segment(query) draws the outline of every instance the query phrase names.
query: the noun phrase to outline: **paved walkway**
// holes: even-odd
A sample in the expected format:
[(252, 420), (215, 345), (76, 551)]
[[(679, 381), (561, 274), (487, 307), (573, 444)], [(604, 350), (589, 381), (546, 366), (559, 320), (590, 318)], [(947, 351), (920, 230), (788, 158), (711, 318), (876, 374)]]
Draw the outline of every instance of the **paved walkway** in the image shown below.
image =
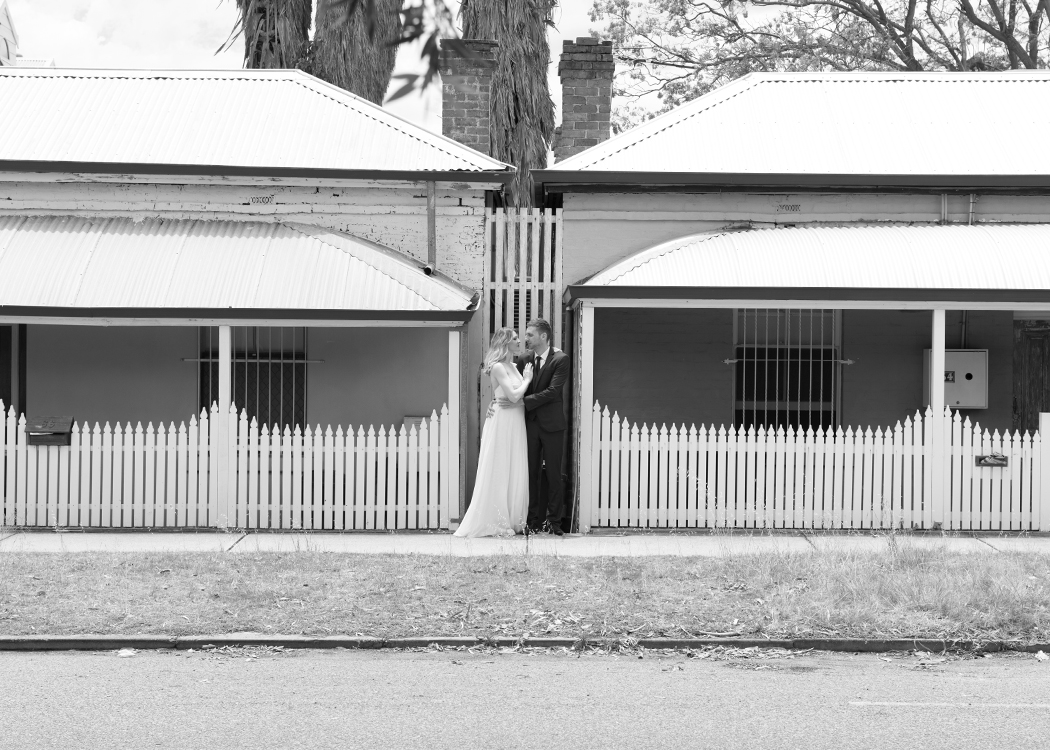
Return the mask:
[(764, 553), (801, 553), (827, 551), (878, 552), (894, 544), (978, 554), (994, 554), (1002, 552), (1036, 552), (1050, 554), (1050, 536), (990, 535), (953, 535), (845, 533), (828, 534), (723, 532), (717, 533), (647, 533), (568, 535), (561, 538), (539, 535), (526, 539), (458, 539), (446, 533), (407, 532), (397, 533), (297, 533), (186, 532), (61, 532), (0, 529), (0, 552), (67, 552), (326, 552), (352, 554), (410, 554), (448, 556), (524, 555), (601, 557), (678, 556), (715, 557)]

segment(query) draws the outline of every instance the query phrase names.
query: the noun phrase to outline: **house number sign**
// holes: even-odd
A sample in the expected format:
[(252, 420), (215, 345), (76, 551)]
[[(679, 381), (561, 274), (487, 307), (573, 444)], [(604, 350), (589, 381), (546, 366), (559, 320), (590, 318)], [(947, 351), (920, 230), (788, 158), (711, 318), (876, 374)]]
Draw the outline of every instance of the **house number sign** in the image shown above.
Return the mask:
[(273, 195), (267, 195), (265, 196), (252, 196), (250, 199), (250, 203), (254, 205), (262, 204), (265, 205), (272, 204), (274, 200), (275, 196)]

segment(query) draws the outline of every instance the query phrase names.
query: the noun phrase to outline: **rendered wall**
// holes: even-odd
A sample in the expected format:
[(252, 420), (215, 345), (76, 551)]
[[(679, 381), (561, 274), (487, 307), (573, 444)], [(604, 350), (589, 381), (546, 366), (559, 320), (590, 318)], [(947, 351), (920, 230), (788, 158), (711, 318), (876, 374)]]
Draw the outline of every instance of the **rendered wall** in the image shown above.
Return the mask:
[(401, 425), (404, 416), (428, 416), (448, 401), (448, 329), (389, 328), (381, 329), (355, 328), (310, 328), (307, 357), (326, 361), (307, 366), (307, 420), (309, 424), (355, 426)]
[(189, 420), (197, 408), (197, 363), (181, 361), (183, 357), (196, 357), (197, 329), (193, 327), (121, 327), (29, 325), (27, 335), (27, 397), (28, 415), (63, 415), (94, 423), (161, 422), (178, 424)]
[(667, 424), (733, 424), (733, 367), (722, 362), (732, 355), (733, 323), (731, 310), (655, 310), (598, 308), (595, 312), (595, 399), (631, 422)]
[[(932, 313), (928, 311), (868, 311), (848, 310), (843, 312), (842, 335), (842, 358), (855, 360), (855, 364), (842, 367), (842, 425), (891, 426), (926, 406), (922, 403), (923, 387), (923, 351), (931, 346)], [(960, 411), (963, 415), (989, 429), (1011, 429), (1013, 388), (1013, 315), (1009, 312), (970, 311), (967, 317), (967, 348), (987, 348), (989, 352), (989, 409)], [(949, 311), (946, 315), (946, 348), (960, 348), (961, 313)]]
[[(679, 193), (565, 193), (563, 199), (564, 276), (566, 283), (580, 282), (619, 260), (660, 243), (698, 233), (732, 228), (894, 222), (940, 224), (942, 217), (941, 195), (800, 193), (722, 193)], [(1050, 196), (1000, 195), (981, 195), (975, 205), (975, 222), (1050, 222)], [(947, 199), (947, 220), (954, 223), (968, 222), (969, 201), (967, 195), (950, 195)]]

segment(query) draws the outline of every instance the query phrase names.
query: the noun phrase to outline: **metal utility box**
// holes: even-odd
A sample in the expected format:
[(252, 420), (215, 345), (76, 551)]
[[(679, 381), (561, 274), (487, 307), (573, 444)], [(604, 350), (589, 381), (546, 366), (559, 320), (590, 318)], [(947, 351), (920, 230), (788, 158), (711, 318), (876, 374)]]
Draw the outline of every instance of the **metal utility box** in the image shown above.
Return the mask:
[[(953, 409), (988, 409), (988, 349), (946, 349), (945, 354), (945, 405)], [(923, 384), (923, 405), (930, 404), (929, 378), (931, 355), (931, 350), (927, 349), (924, 353)]]
[(74, 418), (62, 416), (48, 416), (27, 419), (26, 426), (27, 444), (31, 446), (70, 446), (72, 429)]

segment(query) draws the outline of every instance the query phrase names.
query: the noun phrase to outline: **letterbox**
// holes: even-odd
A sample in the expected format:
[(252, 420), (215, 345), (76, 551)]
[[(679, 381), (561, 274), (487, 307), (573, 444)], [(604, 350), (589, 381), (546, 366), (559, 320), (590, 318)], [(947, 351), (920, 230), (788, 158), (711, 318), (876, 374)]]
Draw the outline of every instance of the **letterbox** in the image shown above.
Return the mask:
[(28, 419), (26, 423), (27, 444), (33, 446), (70, 446), (72, 429), (74, 418), (62, 416), (47, 416)]

